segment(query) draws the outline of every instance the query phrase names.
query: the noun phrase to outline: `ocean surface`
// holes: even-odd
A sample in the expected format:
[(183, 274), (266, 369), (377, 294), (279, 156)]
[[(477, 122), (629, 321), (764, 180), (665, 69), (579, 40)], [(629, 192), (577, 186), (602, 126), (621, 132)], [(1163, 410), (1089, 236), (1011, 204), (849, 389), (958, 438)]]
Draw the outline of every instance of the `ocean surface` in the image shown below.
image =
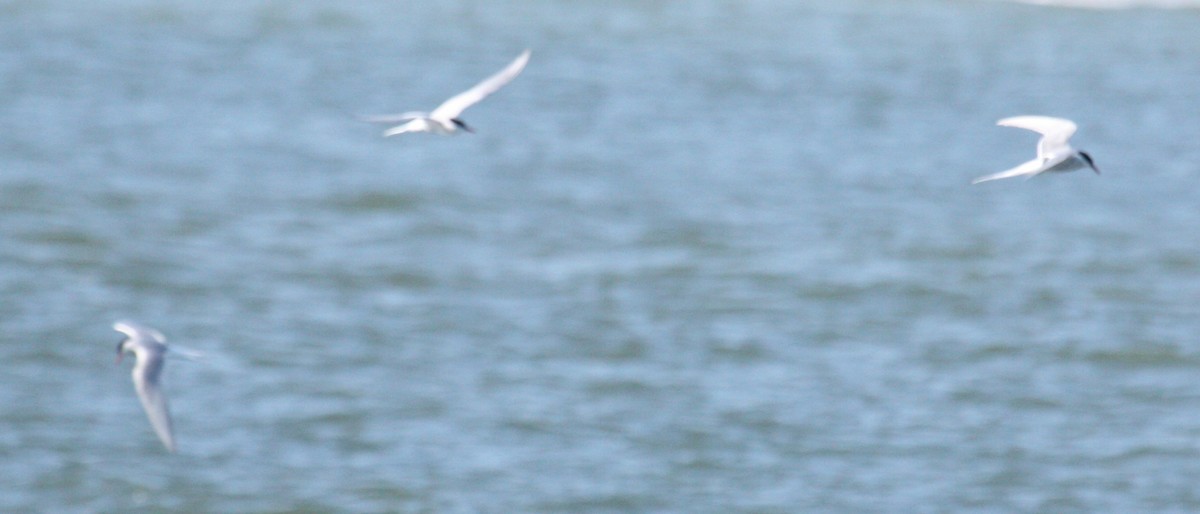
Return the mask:
[[(207, 0), (0, 1), (0, 512), (830, 513), (1200, 512), (1200, 6), (1183, 2), (1093, 2), (1093, 8), (980, 0), (517, 1), (359, 2)], [(169, 455), (155, 437), (130, 385), (129, 361), (113, 366), (116, 319), (138, 320), (205, 358), (171, 361), (164, 372), (180, 452)], [(478, 134), (386, 138), (356, 116), (429, 108), (501, 68), (526, 47), (534, 52), (524, 75), (462, 116)], [(1020, 113), (1063, 116), (1080, 125), (1073, 143), (1093, 155), (1103, 175), (1086, 171), (969, 186), (970, 179), (1032, 159), (1037, 135), (994, 123)]]

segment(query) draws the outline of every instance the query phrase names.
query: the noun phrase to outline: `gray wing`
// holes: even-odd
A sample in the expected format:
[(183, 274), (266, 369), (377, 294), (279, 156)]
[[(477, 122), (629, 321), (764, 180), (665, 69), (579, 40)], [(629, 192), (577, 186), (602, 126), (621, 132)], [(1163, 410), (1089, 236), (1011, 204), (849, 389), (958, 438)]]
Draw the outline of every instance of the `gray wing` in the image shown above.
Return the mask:
[(382, 134), (384, 137), (388, 137), (411, 132), (423, 132), (429, 130), (430, 123), (427, 118), (416, 118), (385, 130)]
[(175, 451), (172, 423), (166, 397), (161, 388), (161, 373), (164, 365), (163, 352), (155, 352), (139, 362), (133, 371), (133, 379), (136, 391), (143, 407), (154, 430), (166, 448), (171, 452)]
[(531, 52), (527, 49), (506, 67), (499, 72), (486, 79), (470, 89), (447, 100), (430, 113), (431, 118), (452, 119), (457, 117), (467, 108), (477, 103), (504, 86), (520, 74), (527, 63)]
[(1026, 115), (1007, 118), (999, 120), (997, 125), (1025, 129), (1039, 133), (1043, 136), (1038, 145), (1038, 157), (1045, 159), (1053, 158), (1069, 150), (1068, 140), (1077, 131), (1077, 125), (1070, 120), (1055, 117)]
[(397, 114), (377, 115), (359, 116), (358, 119), (365, 122), (374, 123), (382, 123), (389, 124), (398, 123), (414, 119), (428, 117), (428, 113), (417, 111), (408, 112)]
[(1041, 158), (1028, 161), (1018, 166), (1005, 171), (984, 176), (975, 179), (970, 183), (977, 184), (983, 182), (1013, 177), (1025, 175), (1031, 176), (1044, 171), (1043, 166), (1044, 162)]
[(144, 341), (149, 340), (154, 341), (161, 344), (166, 342), (165, 336), (157, 330), (128, 320), (120, 320), (113, 324), (114, 330), (123, 333), (132, 339)]

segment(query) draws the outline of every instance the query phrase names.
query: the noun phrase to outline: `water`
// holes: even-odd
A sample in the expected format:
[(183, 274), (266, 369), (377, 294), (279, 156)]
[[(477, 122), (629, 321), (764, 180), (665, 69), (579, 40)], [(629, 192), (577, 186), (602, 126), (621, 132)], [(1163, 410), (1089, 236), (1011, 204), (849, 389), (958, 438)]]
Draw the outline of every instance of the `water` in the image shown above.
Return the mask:
[[(1200, 346), (1199, 203), (1200, 11), (1190, 9), (1089, 10), (974, 1), (728, 2), (521, 2), (355, 3), (116, 0), (90, 3), (0, 2), (0, 417), (0, 512), (1189, 512), (1200, 510)], [(167, 378), (180, 452), (166, 455), (139, 409), (126, 368), (111, 365), (119, 317), (148, 323), (209, 359), (169, 364)], [(525, 47), (534, 49), (530, 66), (512, 85), (465, 114), (477, 136), (384, 138), (353, 115), (428, 108), (503, 66)], [(1079, 173), (968, 186), (970, 179), (1032, 158), (1035, 135), (992, 125), (1001, 117), (1035, 113), (1070, 117), (1081, 125), (1075, 144), (1093, 154), (1105, 175)]]

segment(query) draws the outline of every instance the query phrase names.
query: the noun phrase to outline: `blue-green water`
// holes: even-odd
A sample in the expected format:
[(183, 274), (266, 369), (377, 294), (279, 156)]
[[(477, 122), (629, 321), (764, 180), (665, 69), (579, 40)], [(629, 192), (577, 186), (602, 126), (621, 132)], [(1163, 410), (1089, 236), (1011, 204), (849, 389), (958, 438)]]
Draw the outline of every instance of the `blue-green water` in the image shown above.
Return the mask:
[[(0, 512), (1195, 512), (1200, 507), (1200, 71), (1200, 9), (1085, 10), (980, 1), (721, 2), (284, 2), (112, 0), (82, 4), (47, 0), (0, 3)], [(165, 371), (180, 452), (166, 454), (140, 410), (125, 367), (112, 366), (118, 318), (138, 319), (208, 358), (170, 363)], [(498, 69), (528, 46), (534, 55), (522, 77), (464, 115), (478, 135), (383, 138), (355, 115), (428, 108)], [(1032, 159), (1036, 135), (993, 123), (1017, 113), (1064, 116), (1079, 122), (1075, 144), (1094, 155), (1102, 171), (968, 186), (970, 179)]]

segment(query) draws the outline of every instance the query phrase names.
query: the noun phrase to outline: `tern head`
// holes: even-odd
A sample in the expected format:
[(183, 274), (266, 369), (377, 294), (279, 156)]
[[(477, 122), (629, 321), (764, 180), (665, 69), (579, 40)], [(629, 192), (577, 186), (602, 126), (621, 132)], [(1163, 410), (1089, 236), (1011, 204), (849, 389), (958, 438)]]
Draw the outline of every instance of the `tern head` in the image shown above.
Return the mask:
[(120, 363), (124, 353), (134, 353), (140, 360), (142, 356), (139, 354), (150, 346), (157, 345), (164, 345), (166, 340), (162, 333), (151, 328), (145, 327), (129, 321), (119, 321), (113, 324), (114, 330), (120, 332), (124, 337), (117, 346), (117, 363)]
[(1095, 165), (1093, 160), (1089, 154), (1080, 150), (1078, 153), (1080, 157), (1095, 173), (1099, 175), (1101, 173)]
[(465, 122), (457, 118), (452, 118), (450, 121), (467, 132), (474, 134), (474, 130), (468, 126)]

